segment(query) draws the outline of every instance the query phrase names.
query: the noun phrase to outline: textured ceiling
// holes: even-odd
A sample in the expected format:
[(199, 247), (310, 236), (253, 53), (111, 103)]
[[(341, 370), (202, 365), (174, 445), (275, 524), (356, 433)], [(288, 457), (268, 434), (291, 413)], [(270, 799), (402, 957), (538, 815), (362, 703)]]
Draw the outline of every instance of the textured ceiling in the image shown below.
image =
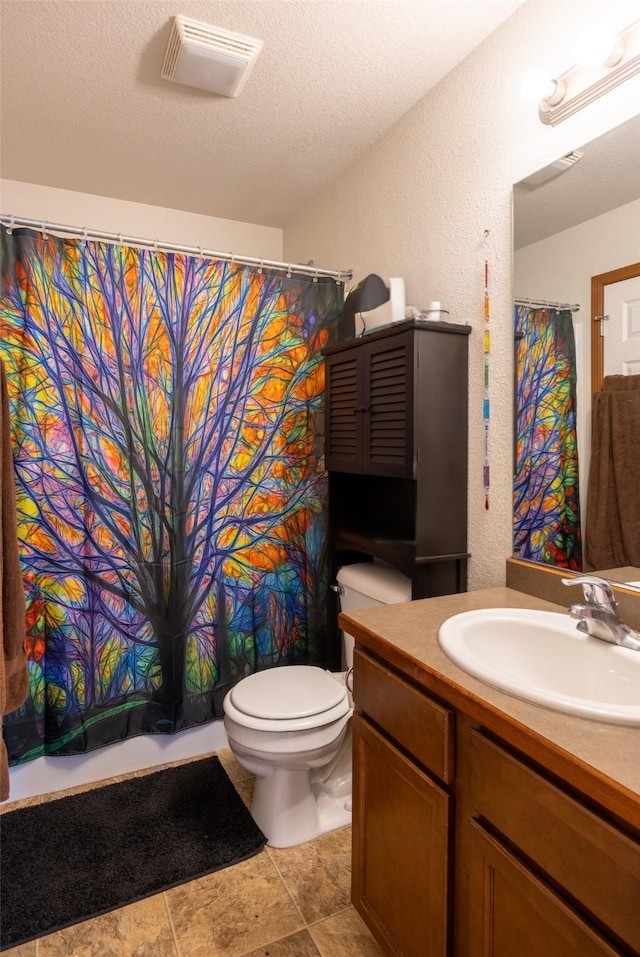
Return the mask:
[[(0, 173), (3, 177), (281, 228), (318, 190), (335, 178), (507, 18), (523, 0), (209, 0), (0, 0), (1, 81), (0, 120)], [(177, 13), (264, 40), (264, 47), (241, 95), (231, 100), (162, 80), (160, 74), (172, 18)]]

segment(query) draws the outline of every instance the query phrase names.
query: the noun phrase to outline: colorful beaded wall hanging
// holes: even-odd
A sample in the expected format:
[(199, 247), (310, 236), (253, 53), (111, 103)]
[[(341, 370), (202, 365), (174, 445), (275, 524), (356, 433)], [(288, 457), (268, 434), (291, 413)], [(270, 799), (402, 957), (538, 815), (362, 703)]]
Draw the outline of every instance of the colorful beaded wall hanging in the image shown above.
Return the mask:
[(490, 477), (489, 454), (490, 407), (489, 384), (490, 345), (490, 323), (491, 313), (489, 291), (489, 267), (488, 260), (484, 261), (484, 319), (483, 342), (484, 364), (484, 388), (483, 407), (484, 441), (483, 485), (485, 498), (484, 506), (487, 511), (490, 506)]

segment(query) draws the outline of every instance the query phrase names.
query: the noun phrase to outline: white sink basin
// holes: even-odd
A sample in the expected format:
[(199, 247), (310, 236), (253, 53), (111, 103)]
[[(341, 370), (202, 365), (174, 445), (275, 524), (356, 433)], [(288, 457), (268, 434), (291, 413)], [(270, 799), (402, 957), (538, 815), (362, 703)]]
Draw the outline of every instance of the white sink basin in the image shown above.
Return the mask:
[(445, 654), (464, 671), (492, 686), (515, 696), (555, 710), (609, 723), (640, 726), (640, 651), (622, 648), (586, 635), (577, 630), (577, 621), (564, 614), (524, 609), (499, 608), (470, 611), (448, 618), (439, 629), (438, 641)]

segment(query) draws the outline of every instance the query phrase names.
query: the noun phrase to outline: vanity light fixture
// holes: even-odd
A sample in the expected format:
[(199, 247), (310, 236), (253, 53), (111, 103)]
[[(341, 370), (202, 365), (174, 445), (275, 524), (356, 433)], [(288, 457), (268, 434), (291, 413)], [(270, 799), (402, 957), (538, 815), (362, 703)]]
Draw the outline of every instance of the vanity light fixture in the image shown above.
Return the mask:
[(608, 32), (603, 24), (595, 24), (582, 33), (576, 43), (576, 54), (577, 64), (550, 82), (554, 84), (541, 100), (539, 107), (539, 119), (546, 125), (556, 125), (625, 81), (640, 73), (640, 19), (617, 35)]

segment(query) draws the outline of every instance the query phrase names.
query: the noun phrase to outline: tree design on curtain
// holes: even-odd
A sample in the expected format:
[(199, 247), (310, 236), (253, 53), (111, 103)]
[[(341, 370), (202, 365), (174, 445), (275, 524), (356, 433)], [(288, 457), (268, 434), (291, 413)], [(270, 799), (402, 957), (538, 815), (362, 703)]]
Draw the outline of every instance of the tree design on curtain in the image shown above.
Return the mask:
[(44, 753), (82, 751), (141, 731), (171, 731), (221, 715), (222, 696), (239, 677), (266, 666), (321, 659), (325, 594), (325, 485), (320, 427), (325, 375), (320, 350), (328, 342), (342, 302), (337, 283), (192, 257), (48, 237), (22, 230), (3, 236), (3, 285), (0, 318), (0, 355), (7, 365), (13, 412), (19, 527), (27, 595), (31, 698), (5, 727), (14, 762)]
[(514, 554), (519, 557), (580, 571), (582, 563), (576, 424), (576, 358), (571, 312), (517, 306), (515, 313), (515, 331), (521, 334), (516, 353), (516, 458), (514, 488)]

